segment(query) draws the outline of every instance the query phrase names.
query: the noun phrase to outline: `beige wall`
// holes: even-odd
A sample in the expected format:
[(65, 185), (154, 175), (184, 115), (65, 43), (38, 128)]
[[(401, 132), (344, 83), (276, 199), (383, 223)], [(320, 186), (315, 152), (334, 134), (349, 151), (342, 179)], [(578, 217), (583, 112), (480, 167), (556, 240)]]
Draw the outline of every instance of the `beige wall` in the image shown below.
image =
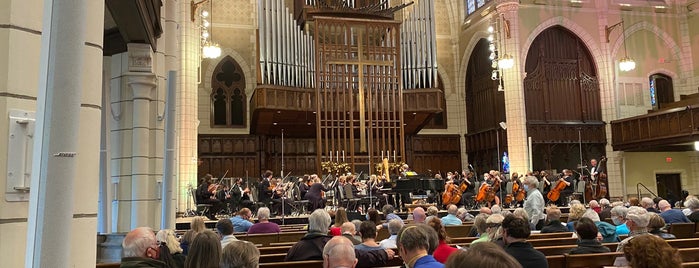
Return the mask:
[[(673, 173), (681, 173), (682, 188), (687, 190), (691, 193), (696, 193), (699, 188), (699, 184), (696, 179), (696, 175), (692, 169), (691, 157), (697, 153), (694, 152), (624, 152), (624, 167), (625, 173), (624, 178), (626, 181), (625, 187), (627, 196), (631, 195), (635, 196), (637, 192), (636, 187), (637, 183), (641, 183), (657, 194), (657, 190), (655, 176), (656, 174)], [(667, 162), (665, 158), (672, 158), (671, 162)], [(643, 189), (641, 193), (646, 193)]]

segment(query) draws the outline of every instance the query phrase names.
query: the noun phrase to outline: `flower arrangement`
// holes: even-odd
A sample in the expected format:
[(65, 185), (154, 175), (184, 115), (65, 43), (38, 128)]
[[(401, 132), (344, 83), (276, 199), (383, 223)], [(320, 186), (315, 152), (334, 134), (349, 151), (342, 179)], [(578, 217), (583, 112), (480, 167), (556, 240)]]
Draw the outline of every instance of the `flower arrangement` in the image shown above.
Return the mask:
[(321, 168), (326, 172), (331, 174), (332, 173), (336, 173), (334, 174), (349, 172), (351, 168), (349, 164), (347, 163), (334, 162), (330, 161), (325, 161), (327, 162), (321, 162)]

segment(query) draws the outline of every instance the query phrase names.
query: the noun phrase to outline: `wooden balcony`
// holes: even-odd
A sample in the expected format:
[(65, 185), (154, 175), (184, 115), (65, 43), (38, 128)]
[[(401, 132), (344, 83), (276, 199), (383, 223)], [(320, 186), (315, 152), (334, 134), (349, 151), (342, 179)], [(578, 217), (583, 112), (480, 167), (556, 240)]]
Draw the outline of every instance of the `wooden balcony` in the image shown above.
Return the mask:
[[(250, 110), (252, 115), (251, 134), (281, 135), (281, 129), (285, 129), (285, 135), (293, 137), (314, 137), (316, 133), (316, 95), (314, 89), (295, 88), (278, 86), (258, 85), (251, 99)], [(403, 91), (403, 99), (404, 129), (407, 135), (416, 134), (435, 114), (444, 110), (443, 103), (444, 94), (438, 89), (411, 89)], [(356, 98), (349, 98), (355, 101), (352, 105), (356, 106)], [(349, 105), (339, 103), (336, 105)]]
[(612, 134), (612, 144), (614, 150), (630, 151), (653, 150), (653, 148), (657, 148), (681, 144), (695, 141), (697, 139), (699, 119), (699, 103), (682, 107), (668, 109), (647, 114), (613, 121), (611, 122)]

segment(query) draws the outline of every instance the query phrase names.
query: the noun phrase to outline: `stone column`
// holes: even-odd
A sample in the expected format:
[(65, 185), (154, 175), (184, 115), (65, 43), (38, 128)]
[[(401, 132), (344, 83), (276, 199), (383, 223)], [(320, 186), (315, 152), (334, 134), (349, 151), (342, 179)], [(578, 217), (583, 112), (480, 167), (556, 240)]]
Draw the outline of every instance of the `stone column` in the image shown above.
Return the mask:
[[(522, 71), (524, 60), (519, 57), (521, 49), (519, 30), (519, 15), (518, 13), (519, 5), (518, 1), (505, 0), (497, 2), (496, 12), (494, 16), (502, 15), (502, 19), (501, 24), (505, 24), (505, 20), (509, 22), (510, 37), (502, 36), (503, 40), (500, 40), (503, 48), (501, 54), (508, 54), (514, 57), (514, 64), (512, 68), (502, 71), (502, 75), (504, 83), (505, 106), (507, 126), (508, 152), (510, 163), (510, 170), (522, 173), (529, 170), (529, 159), (527, 137), (525, 102), (523, 88), (523, 81), (524, 75)], [(504, 27), (500, 26), (500, 30), (504, 31)]]

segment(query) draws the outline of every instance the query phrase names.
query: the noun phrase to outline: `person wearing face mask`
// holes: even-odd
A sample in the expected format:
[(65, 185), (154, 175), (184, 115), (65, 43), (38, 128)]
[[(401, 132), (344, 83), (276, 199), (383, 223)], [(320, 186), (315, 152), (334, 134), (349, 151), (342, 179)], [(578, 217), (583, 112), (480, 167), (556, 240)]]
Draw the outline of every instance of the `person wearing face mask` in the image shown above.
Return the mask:
[(543, 211), (545, 202), (541, 193), (538, 189), (538, 179), (533, 176), (529, 176), (524, 179), (523, 184), (524, 189), (527, 193), (527, 197), (524, 203), (524, 209), (529, 216), (530, 228), (537, 230), (539, 230), (543, 227), (544, 221)]
[(628, 235), (630, 231), (627, 226), (625, 222), (628, 209), (622, 205), (620, 205), (612, 208), (610, 212), (612, 221), (613, 221), (614, 225), (616, 225), (616, 234), (619, 235)]
[(399, 253), (407, 268), (443, 268), (444, 264), (440, 263), (431, 255), (436, 248), (439, 242), (437, 232), (431, 227), (424, 224), (418, 224), (420, 225), (415, 225), (403, 227), (399, 232), (397, 236), (397, 245)]

